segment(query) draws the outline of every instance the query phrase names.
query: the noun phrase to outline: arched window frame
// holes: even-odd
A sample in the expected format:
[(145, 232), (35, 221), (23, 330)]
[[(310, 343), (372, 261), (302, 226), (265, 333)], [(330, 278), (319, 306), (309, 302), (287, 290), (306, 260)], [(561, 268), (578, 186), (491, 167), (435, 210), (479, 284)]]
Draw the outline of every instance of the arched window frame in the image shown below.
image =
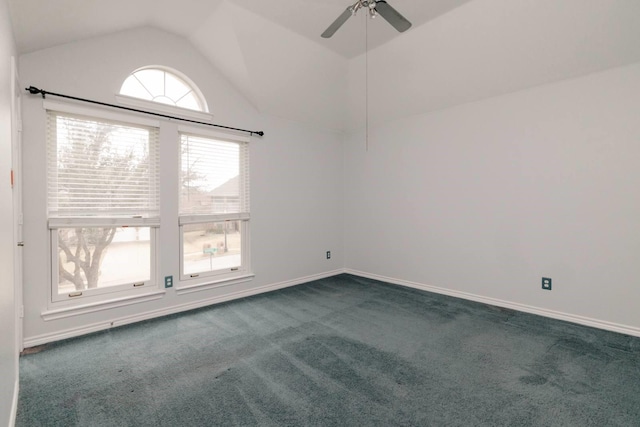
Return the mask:
[[(170, 67), (154, 65), (150, 65), (136, 69), (129, 74), (122, 82), (119, 93), (115, 95), (117, 101), (121, 104), (135, 108), (148, 110), (190, 119), (194, 119), (204, 121), (211, 121), (213, 116), (209, 111), (206, 99), (196, 84), (188, 77), (184, 74)], [(195, 95), (201, 106), (202, 110), (200, 111), (132, 96), (121, 93), (123, 87), (126, 81), (137, 73), (146, 70), (158, 70), (172, 75), (183, 82)]]

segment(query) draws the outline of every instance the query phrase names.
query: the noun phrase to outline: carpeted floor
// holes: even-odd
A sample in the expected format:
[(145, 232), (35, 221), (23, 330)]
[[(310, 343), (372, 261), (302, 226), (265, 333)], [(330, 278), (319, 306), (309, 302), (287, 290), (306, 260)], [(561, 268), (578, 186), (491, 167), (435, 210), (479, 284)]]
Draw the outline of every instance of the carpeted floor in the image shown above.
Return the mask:
[(23, 356), (20, 361), (20, 393), (17, 426), (306, 426), (640, 426), (640, 339), (346, 275), (340, 275), (287, 289), (53, 344), (43, 352)]

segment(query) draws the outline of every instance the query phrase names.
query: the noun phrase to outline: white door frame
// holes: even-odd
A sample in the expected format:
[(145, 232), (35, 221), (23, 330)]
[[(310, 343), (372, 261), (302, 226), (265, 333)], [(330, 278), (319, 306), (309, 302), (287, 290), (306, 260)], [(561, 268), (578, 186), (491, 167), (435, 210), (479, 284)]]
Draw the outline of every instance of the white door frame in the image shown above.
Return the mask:
[(23, 330), (24, 307), (23, 300), (23, 220), (22, 197), (22, 127), (21, 100), (22, 92), (20, 86), (16, 56), (11, 56), (11, 121), (12, 143), (12, 187), (13, 191), (14, 267), (14, 286), (16, 322), (16, 333), (17, 347), (20, 352), (24, 349)]

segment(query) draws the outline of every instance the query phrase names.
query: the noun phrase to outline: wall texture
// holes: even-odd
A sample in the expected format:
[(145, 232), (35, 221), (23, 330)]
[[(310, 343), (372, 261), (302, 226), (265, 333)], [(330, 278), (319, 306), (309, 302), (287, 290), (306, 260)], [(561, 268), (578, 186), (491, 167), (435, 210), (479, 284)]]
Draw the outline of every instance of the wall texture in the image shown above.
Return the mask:
[[(197, 84), (207, 99), (215, 123), (265, 131), (265, 138), (254, 138), (251, 143), (251, 233), (252, 261), (255, 278), (249, 283), (180, 295), (172, 288), (159, 300), (57, 320), (45, 321), (40, 314), (47, 309), (50, 278), (45, 189), (45, 114), (40, 96), (26, 97), (24, 101), (24, 154), (25, 170), (33, 171), (25, 177), (25, 275), (25, 296), (26, 308), (24, 330), (26, 345), (32, 345), (126, 322), (225, 299), (268, 286), (284, 286), (305, 279), (329, 274), (342, 267), (342, 140), (339, 134), (315, 130), (296, 123), (259, 114), (185, 39), (154, 29), (144, 28), (73, 43), (23, 55), (20, 64), (22, 86), (34, 85), (49, 91), (79, 96), (112, 103), (123, 81), (133, 70), (146, 65), (164, 65), (181, 71)], [(171, 275), (178, 277), (178, 228), (167, 225), (161, 227), (160, 276)], [(161, 145), (161, 185), (172, 186), (178, 182), (175, 140), (162, 140)], [(177, 192), (174, 198), (165, 194), (161, 202), (163, 224), (177, 224)], [(332, 260), (325, 259), (325, 250), (333, 250)]]
[(0, 376), (2, 383), (0, 390), (0, 425), (9, 425), (17, 394), (18, 374), (17, 364), (18, 354), (16, 336), (16, 318), (13, 273), (14, 269), (13, 260), (13, 252), (14, 248), (12, 191), (9, 178), (11, 169), (12, 155), (11, 98), (11, 57), (15, 55), (15, 48), (6, 0), (0, 0), (0, 198), (3, 202), (0, 206), (0, 269), (3, 275), (3, 279), (0, 283)]
[[(345, 147), (345, 262), (347, 269), (415, 286), (434, 286), (445, 292), (493, 300), (526, 309), (640, 335), (639, 282), (640, 273), (640, 200), (637, 193), (640, 186), (640, 63), (422, 115), (409, 117), (384, 124), (373, 122), (369, 132), (369, 151), (361, 134), (350, 137)], [(554, 279), (552, 292), (540, 290), (542, 276)]]

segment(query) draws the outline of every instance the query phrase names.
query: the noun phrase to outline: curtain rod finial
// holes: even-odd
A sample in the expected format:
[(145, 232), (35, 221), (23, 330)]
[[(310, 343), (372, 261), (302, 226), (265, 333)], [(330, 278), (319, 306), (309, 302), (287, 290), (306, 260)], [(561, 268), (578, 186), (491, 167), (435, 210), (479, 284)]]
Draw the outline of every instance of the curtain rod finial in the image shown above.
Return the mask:
[(46, 92), (33, 86), (31, 86), (29, 87), (25, 89), (30, 92), (32, 94), (36, 94), (40, 93), (44, 99)]
[(258, 131), (256, 132), (252, 132), (255, 133), (257, 135), (262, 136), (260, 137), (264, 136), (264, 132), (262, 131)]

